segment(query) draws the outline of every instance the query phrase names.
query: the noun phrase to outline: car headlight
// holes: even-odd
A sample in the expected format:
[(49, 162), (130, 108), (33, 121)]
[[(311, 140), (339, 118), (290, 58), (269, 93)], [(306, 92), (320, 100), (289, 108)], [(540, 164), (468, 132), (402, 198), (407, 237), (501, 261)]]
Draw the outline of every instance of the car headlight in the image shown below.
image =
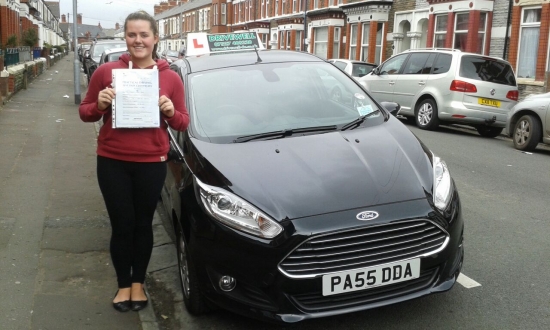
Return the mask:
[(206, 210), (213, 218), (230, 227), (263, 238), (271, 239), (277, 236), (284, 229), (279, 224), (241, 198), (223, 189), (207, 185), (194, 178), (198, 184), (200, 193), (200, 198)]
[(437, 156), (433, 155), (433, 162), (434, 184), (433, 199), (434, 197), (434, 204), (439, 210), (444, 211), (447, 207), (451, 199), (452, 193), (452, 182), (450, 174), (447, 167), (446, 163)]

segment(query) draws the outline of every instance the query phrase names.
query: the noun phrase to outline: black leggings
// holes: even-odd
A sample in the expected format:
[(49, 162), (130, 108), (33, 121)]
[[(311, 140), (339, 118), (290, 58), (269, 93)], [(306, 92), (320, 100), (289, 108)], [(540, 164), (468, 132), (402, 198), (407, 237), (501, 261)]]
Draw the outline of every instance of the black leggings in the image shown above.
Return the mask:
[(110, 245), (111, 258), (116, 272), (119, 288), (125, 288), (130, 287), (132, 283), (144, 283), (147, 267), (151, 256), (153, 245), (153, 236), (152, 225), (153, 217), (167, 171), (166, 164), (162, 162), (150, 163), (126, 162), (98, 156), (97, 161), (97, 173), (99, 186), (103, 196), (110, 219), (112, 230)]

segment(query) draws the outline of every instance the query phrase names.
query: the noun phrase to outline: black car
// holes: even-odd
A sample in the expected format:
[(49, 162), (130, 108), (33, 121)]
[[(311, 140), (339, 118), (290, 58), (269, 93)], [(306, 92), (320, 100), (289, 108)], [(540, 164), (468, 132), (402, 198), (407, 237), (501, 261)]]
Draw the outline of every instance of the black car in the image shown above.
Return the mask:
[(100, 66), (105, 63), (114, 61), (118, 61), (118, 60), (122, 54), (128, 53), (127, 48), (128, 47), (124, 47), (120, 48), (116, 48), (110, 49), (105, 51), (101, 54), (100, 59), (98, 66)]
[(125, 41), (120, 39), (99, 39), (93, 43), (88, 52), (85, 53), (83, 65), (84, 67), (84, 72), (87, 76), (88, 82), (89, 82), (93, 73), (98, 66), (100, 61), (101, 55), (104, 51), (114, 48), (123, 48), (127, 46)]
[[(269, 321), (290, 323), (379, 307), (451, 289), (460, 273), (463, 261), (463, 222), (458, 192), (445, 163), (435, 155), (405, 126), (348, 75), (326, 61), (308, 53), (273, 50), (240, 51), (189, 57), (171, 64), (184, 81), (186, 104), (192, 120), (186, 132), (169, 131), (171, 148), (168, 173), (161, 199), (172, 218), (176, 234), (180, 276), (185, 306), (191, 314), (200, 314), (213, 305), (247, 316)], [(351, 96), (335, 100), (321, 79), (325, 73), (335, 78)], [(399, 108), (395, 104), (387, 104), (394, 115)]]
[(161, 54), (161, 59), (163, 59), (167, 61), (169, 63), (171, 63), (178, 60), (179, 58), (179, 52), (176, 50), (164, 50)]

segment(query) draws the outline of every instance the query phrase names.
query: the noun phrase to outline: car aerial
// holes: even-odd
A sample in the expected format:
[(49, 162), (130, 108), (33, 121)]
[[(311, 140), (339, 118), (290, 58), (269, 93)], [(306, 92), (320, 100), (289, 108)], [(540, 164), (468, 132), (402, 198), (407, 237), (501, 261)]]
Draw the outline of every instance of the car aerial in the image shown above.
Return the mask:
[(550, 101), (550, 93), (534, 94), (530, 95), (515, 105), (513, 109), (509, 112), (505, 131), (513, 140), (514, 147), (519, 150), (528, 151), (534, 150), (539, 143), (550, 144), (550, 113), (549, 109)]
[(179, 59), (179, 54), (177, 50), (164, 50), (161, 54), (161, 59), (165, 59), (168, 63), (171, 63)]
[(374, 98), (380, 101), (394, 101), (401, 105), (400, 115), (407, 117), (422, 129), (436, 129), (439, 124), (460, 124), (472, 126), (484, 137), (497, 137), (505, 127), (508, 112), (517, 102), (519, 94), (513, 69), (508, 62), (498, 58), (446, 49), (418, 49), (403, 52), (388, 59), (369, 74), (359, 79), (361, 84), (366, 87)]
[(94, 41), (88, 52), (84, 55), (84, 71), (87, 76), (88, 82), (89, 83), (91, 76), (97, 67), (101, 58), (101, 54), (105, 51), (109, 49), (116, 48), (122, 48), (127, 47), (126, 42), (122, 39), (104, 38), (106, 39), (98, 39)]
[[(265, 50), (255, 32), (219, 35), (188, 34), (187, 57), (170, 65), (184, 82), (186, 105), (190, 115), (190, 125), (184, 133), (169, 129), (170, 147), (167, 177), (160, 197), (174, 225), (180, 278), (185, 306), (192, 315), (202, 314), (212, 305), (247, 316), (269, 321), (289, 323), (369, 309), (449, 290), (455, 284), (463, 263), (463, 220), (458, 192), (445, 162), (430, 151), (395, 115), (400, 108), (396, 103), (377, 103), (358, 82), (325, 60), (309, 53), (283, 50)], [(331, 75), (352, 98), (334, 99), (323, 82), (323, 75)]]
[(357, 60), (335, 59), (329, 59), (328, 61), (332, 63), (343, 71), (355, 78), (360, 78), (366, 75), (371, 72), (375, 68), (379, 65), (375, 64)]
[(122, 48), (117, 48), (109, 49), (103, 52), (100, 58), (100, 60), (98, 66), (99, 66), (107, 62), (118, 61), (119, 57), (123, 54), (128, 52), (126, 47), (120, 47)]

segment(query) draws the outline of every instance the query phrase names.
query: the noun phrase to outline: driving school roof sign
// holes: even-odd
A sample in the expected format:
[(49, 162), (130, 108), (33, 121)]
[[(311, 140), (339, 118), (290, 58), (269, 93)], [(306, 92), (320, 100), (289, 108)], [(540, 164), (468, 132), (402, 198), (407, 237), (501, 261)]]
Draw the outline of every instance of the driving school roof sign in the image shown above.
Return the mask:
[(264, 49), (263, 45), (259, 40), (256, 32), (240, 32), (238, 33), (215, 34), (197, 33), (189, 33), (187, 40), (187, 56), (192, 56), (206, 54), (216, 52), (221, 52), (234, 51), (257, 48), (258, 49)]

